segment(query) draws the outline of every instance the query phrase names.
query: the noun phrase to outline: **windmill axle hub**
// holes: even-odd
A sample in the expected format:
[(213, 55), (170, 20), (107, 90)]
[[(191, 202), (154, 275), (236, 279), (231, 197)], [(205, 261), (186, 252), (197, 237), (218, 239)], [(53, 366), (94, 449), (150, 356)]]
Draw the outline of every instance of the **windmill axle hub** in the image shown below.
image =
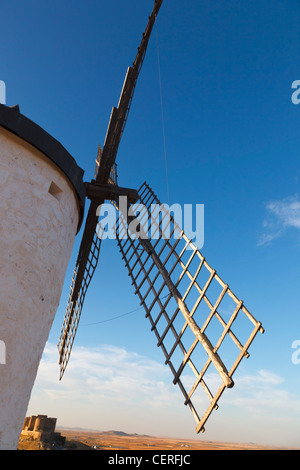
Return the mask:
[(96, 183), (93, 179), (91, 183), (85, 183), (86, 193), (87, 198), (91, 199), (95, 202), (101, 203), (105, 200), (112, 200), (117, 202), (120, 196), (126, 196), (128, 200), (131, 204), (135, 203), (138, 199), (138, 193), (136, 190), (122, 187), (112, 184), (102, 184)]

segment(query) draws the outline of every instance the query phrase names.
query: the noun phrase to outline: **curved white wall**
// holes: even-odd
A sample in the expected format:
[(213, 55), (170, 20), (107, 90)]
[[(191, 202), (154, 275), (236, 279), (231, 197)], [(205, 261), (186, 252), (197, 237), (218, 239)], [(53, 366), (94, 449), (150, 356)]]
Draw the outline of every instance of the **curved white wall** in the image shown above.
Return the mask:
[(79, 210), (76, 195), (68, 179), (55, 164), (32, 146), (0, 126), (0, 184), (1, 188), (0, 209), (0, 340), (5, 352), (5, 361), (0, 359), (0, 449), (16, 449), (40, 360), (53, 322), (60, 298), (66, 270), (71, 254), (79, 219)]

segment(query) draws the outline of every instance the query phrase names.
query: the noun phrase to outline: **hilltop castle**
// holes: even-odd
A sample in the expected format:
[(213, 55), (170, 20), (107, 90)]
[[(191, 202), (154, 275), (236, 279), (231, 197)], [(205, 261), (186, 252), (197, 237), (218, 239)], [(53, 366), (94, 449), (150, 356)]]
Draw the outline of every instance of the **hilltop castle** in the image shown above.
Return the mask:
[(38, 440), (50, 443), (54, 443), (60, 445), (64, 445), (65, 439), (59, 432), (55, 432), (57, 418), (50, 418), (45, 415), (38, 415), (36, 416), (31, 416), (25, 418), (21, 434), (23, 436), (31, 437)]

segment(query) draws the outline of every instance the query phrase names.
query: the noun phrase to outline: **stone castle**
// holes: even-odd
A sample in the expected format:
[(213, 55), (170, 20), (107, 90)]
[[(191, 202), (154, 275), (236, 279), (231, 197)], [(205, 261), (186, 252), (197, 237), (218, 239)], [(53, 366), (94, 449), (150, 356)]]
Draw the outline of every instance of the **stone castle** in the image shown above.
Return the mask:
[(57, 418), (50, 418), (46, 415), (38, 415), (36, 416), (31, 416), (25, 418), (21, 434), (23, 436), (31, 437), (36, 440), (63, 445), (65, 440), (65, 439), (59, 432), (55, 432)]

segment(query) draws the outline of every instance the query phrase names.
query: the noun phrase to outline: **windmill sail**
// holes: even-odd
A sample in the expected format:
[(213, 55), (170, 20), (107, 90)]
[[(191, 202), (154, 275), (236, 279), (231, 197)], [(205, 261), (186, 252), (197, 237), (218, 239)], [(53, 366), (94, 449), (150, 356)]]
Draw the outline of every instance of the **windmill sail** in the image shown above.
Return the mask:
[[(92, 240), (88, 255), (86, 259), (84, 270), (82, 274), (78, 275), (78, 271), (83, 266), (78, 262), (77, 262), (73, 275), (67, 307), (59, 342), (60, 358), (60, 378), (61, 378), (69, 360), (82, 309), (86, 293), (96, 268), (99, 257), (101, 241), (95, 234)], [(80, 279), (80, 284), (79, 289), (76, 289), (79, 283), (75, 284), (77, 279)]]
[[(258, 331), (264, 331), (261, 325), (211, 267), (198, 249), (194, 246), (168, 211), (159, 201), (149, 186), (145, 182), (139, 190), (139, 200), (133, 211), (139, 215), (135, 218), (121, 211), (116, 226), (117, 242), (134, 287), (157, 339), (157, 344), (162, 350), (174, 377), (173, 382), (179, 386), (184, 396), (185, 404), (189, 406), (197, 422), (196, 432), (204, 431), (204, 425), (213, 409), (217, 409), (219, 400), (225, 389), (233, 386), (232, 376), (243, 358), (249, 356), (248, 350)], [(153, 214), (153, 204), (160, 208), (160, 213)], [(199, 416), (197, 408), (207, 410)], [(130, 230), (131, 226), (138, 227), (134, 234)], [(151, 229), (151, 240), (147, 235)]]
[[(96, 233), (98, 218), (96, 214), (97, 208), (105, 199), (92, 201), (89, 208), (83, 235), (74, 271), (69, 298), (64, 320), (58, 345), (60, 370), (60, 377), (61, 379), (68, 363), (71, 351), (81, 314), (85, 295), (98, 262), (100, 250), (100, 242)], [(127, 120), (139, 74), (143, 63), (152, 29), (163, 0), (155, 0), (154, 6), (144, 33), (134, 62), (132, 66), (128, 68), (123, 87), (117, 108), (113, 107), (110, 119), (102, 153), (98, 148), (95, 182), (103, 185), (111, 183), (110, 179), (115, 167), (116, 158), (119, 146)]]

